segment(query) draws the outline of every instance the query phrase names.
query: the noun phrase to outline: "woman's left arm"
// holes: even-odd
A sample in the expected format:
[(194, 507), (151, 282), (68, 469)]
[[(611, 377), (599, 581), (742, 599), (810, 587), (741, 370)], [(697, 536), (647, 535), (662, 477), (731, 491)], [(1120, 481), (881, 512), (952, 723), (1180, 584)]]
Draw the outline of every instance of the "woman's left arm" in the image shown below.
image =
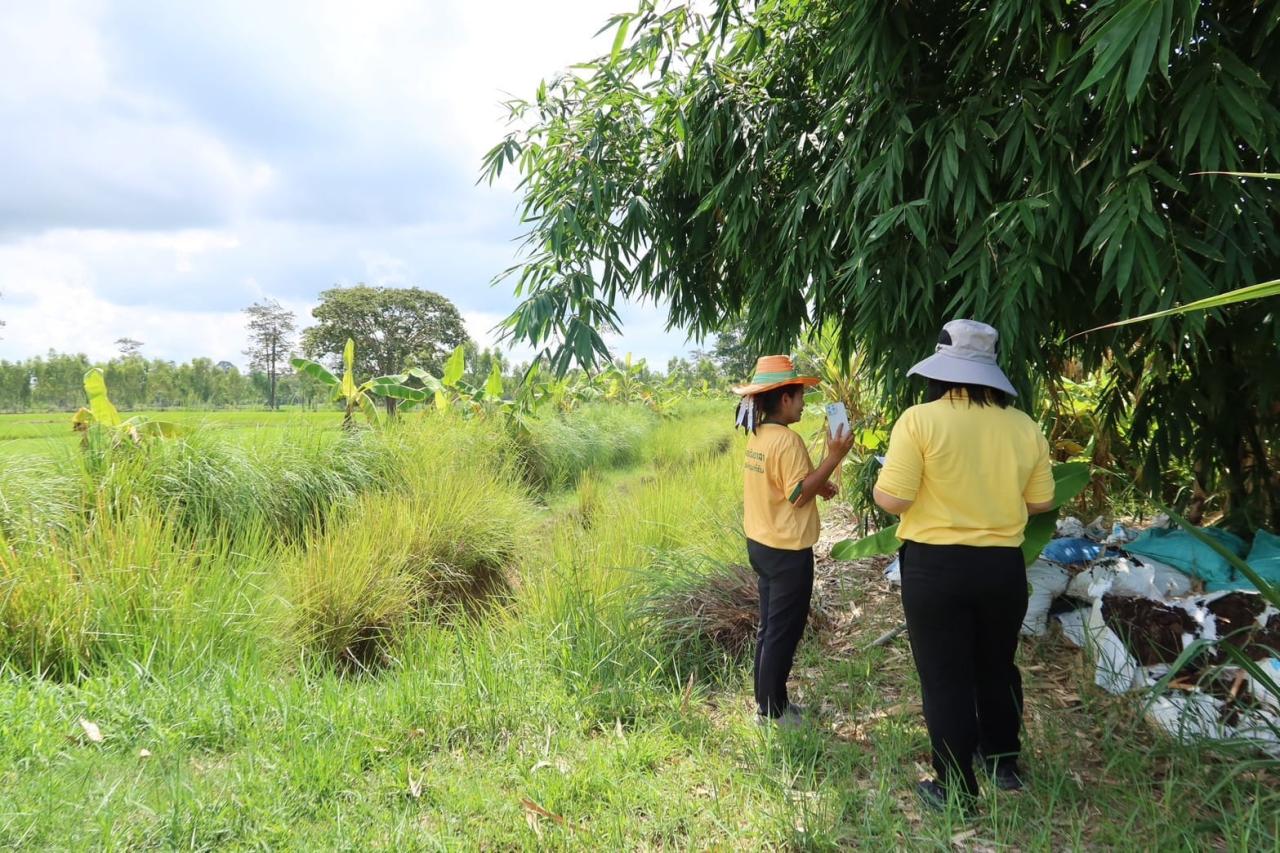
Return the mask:
[(898, 498), (883, 491), (878, 487), (873, 487), (873, 497), (877, 505), (889, 514), (901, 516), (904, 513), (913, 505), (914, 500), (905, 500)]

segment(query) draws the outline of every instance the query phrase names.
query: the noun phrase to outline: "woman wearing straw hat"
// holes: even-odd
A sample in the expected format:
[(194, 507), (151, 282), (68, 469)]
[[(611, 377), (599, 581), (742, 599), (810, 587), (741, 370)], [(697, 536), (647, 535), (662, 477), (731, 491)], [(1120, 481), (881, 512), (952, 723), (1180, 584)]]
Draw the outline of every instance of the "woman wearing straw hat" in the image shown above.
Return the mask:
[(788, 427), (802, 418), (805, 388), (819, 383), (818, 378), (799, 376), (788, 355), (760, 357), (751, 383), (731, 389), (741, 397), (736, 422), (749, 433), (744, 470), (744, 526), (749, 560), (758, 577), (760, 617), (754, 668), (754, 688), (759, 720), (793, 724), (801, 721), (801, 710), (789, 701), (786, 684), (807, 619), (814, 580), (813, 548), (820, 531), (815, 497), (833, 498), (837, 488), (828, 481), (852, 445), (851, 435), (842, 427), (838, 435), (828, 435), (826, 457), (815, 470), (802, 437)]
[(936, 779), (918, 783), (918, 793), (930, 806), (943, 807), (951, 794), (968, 806), (979, 791), (972, 764), (976, 758), (1002, 789), (1022, 788), (1018, 765), (1023, 688), (1014, 657), (1027, 599), (1025, 564), (1020, 547), (1029, 515), (1051, 509), (1054, 490), (1047, 441), (1032, 418), (1008, 405), (1017, 392), (996, 362), (998, 331), (973, 320), (955, 320), (944, 325), (935, 353), (907, 371), (928, 379), (927, 402), (907, 409), (894, 425), (886, 458), (873, 492), (878, 505), (900, 517), (902, 598), (912, 650), (922, 689), (924, 715), (930, 737)]

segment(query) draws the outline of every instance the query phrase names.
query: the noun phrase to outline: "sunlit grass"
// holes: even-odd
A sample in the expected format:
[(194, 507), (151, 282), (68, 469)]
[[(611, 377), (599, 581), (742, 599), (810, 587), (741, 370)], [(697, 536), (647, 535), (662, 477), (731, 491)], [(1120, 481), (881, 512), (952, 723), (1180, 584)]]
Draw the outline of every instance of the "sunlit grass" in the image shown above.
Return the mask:
[[(163, 459), (164, 479), (107, 471), (98, 504), (85, 504), (81, 474), (50, 490), (43, 517), (67, 511), (60, 526), (16, 526), (0, 548), (5, 666), (0, 687), (0, 845), (22, 847), (535, 849), (952, 847), (956, 844), (1017, 849), (1124, 847), (1271, 849), (1278, 835), (1274, 778), (1228, 776), (1232, 761), (1153, 736), (1127, 702), (1099, 695), (1048, 639), (1023, 648), (1029, 697), (1028, 762), (1033, 786), (1025, 795), (987, 794), (979, 820), (920, 814), (909, 793), (928, 751), (906, 644), (862, 651), (897, 604), (860, 575), (839, 607), (863, 609), (839, 644), (806, 640), (797, 665), (796, 690), (822, 714), (818, 726), (794, 732), (757, 728), (752, 721), (747, 660), (688, 655), (672, 642), (670, 627), (638, 608), (664, 570), (696, 596), (699, 572), (741, 560), (741, 436), (731, 439), (724, 405), (694, 405), (669, 421), (638, 414), (646, 429), (616, 467), (588, 465), (557, 493), (531, 489), (519, 451), (497, 422), (422, 420), (376, 438), (369, 452), (383, 474), (343, 490), (313, 487), (324, 500), (272, 499), (248, 460), (279, 477), (338, 466), (332, 445), (280, 447), (277, 456), (237, 456), (209, 435)], [(318, 519), (281, 536), (280, 518), (301, 518), (328, 500)], [(182, 465), (199, 500), (179, 505)], [(104, 740), (91, 742), (78, 720), (96, 722)]]

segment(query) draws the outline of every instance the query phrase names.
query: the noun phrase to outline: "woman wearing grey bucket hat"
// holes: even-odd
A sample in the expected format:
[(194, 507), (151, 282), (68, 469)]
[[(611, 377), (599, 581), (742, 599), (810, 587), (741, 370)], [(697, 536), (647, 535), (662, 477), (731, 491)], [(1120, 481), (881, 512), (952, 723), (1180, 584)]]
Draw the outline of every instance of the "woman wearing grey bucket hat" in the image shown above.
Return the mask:
[(917, 791), (927, 804), (941, 808), (951, 795), (968, 805), (979, 791), (972, 764), (976, 758), (1003, 790), (1022, 787), (1019, 765), (1022, 691), (1015, 655), (1027, 598), (1025, 563), (1020, 549), (1028, 516), (1052, 507), (1053, 485), (1047, 441), (1033, 419), (1008, 404), (1017, 391), (997, 363), (998, 331), (985, 323), (961, 319), (944, 324), (935, 352), (907, 371), (929, 381), (925, 403), (907, 409), (893, 426), (885, 462), (873, 492), (879, 506), (900, 517), (902, 599), (913, 655), (920, 678), (925, 718), (930, 737), (936, 779), (920, 782)]

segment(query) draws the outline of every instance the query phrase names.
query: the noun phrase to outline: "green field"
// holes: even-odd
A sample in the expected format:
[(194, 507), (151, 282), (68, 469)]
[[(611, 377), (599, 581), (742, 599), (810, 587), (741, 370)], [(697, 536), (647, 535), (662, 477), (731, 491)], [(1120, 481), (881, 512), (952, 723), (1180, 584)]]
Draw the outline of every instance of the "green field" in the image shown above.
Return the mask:
[[(865, 648), (902, 614), (876, 563), (819, 564), (819, 631), (805, 639), (795, 677), (798, 700), (818, 712), (814, 726), (792, 732), (758, 728), (753, 721), (749, 659), (728, 654), (709, 637), (711, 627), (750, 612), (751, 586), (732, 580), (741, 561), (741, 436), (731, 438), (723, 404), (702, 401), (663, 421), (639, 407), (601, 406), (534, 423), (517, 438), (497, 421), (425, 416), (379, 434), (292, 426), (279, 442), (244, 442), (240, 433), (213, 427), (76, 473), (0, 480), (0, 656), (0, 845), (23, 848), (552, 849), (830, 849), (854, 847), (1045, 849), (1111, 847), (1273, 849), (1280, 835), (1276, 774), (1153, 735), (1131, 701), (1097, 693), (1079, 654), (1051, 638), (1024, 645), (1030, 790), (1018, 795), (987, 792), (979, 819), (920, 813), (910, 789), (928, 761), (918, 690), (905, 641)], [(825, 509), (828, 526), (846, 523), (838, 502)]]
[[(190, 430), (234, 429), (239, 430), (265, 430), (295, 427), (337, 427), (341, 422), (341, 413), (336, 411), (319, 412), (287, 409), (280, 411), (200, 411), (182, 410), (125, 412), (121, 415), (126, 418), (138, 415), (148, 418), (175, 422)], [(71, 430), (71, 413), (47, 413), (0, 414), (0, 458), (13, 458), (25, 456), (55, 456), (75, 447), (79, 437)]]

